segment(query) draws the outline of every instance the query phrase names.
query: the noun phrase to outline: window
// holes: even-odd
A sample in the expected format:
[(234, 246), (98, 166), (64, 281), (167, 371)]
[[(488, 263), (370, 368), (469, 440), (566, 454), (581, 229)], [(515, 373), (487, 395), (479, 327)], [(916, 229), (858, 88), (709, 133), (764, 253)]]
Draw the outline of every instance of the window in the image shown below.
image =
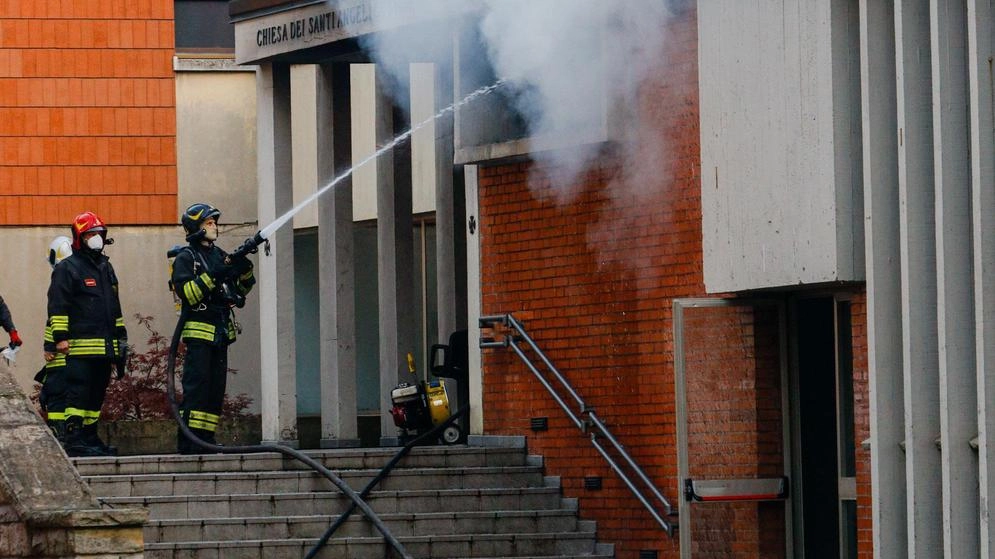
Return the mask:
[(177, 52), (234, 52), (234, 26), (229, 22), (228, 2), (224, 0), (178, 0), (174, 2), (175, 22), (175, 44)]

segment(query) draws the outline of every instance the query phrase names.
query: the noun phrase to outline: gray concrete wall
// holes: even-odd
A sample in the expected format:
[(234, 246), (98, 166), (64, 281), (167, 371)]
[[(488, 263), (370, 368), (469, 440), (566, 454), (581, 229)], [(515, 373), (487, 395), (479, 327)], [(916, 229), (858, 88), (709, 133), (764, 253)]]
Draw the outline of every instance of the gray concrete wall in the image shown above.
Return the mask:
[(840, 1), (793, 0), (789, 2), (756, 5), (732, 1), (699, 3), (699, 44), (703, 242), (705, 285), (711, 293), (834, 281), (863, 279), (860, 177), (859, 92), (853, 85), (859, 61), (854, 47), (853, 2)]

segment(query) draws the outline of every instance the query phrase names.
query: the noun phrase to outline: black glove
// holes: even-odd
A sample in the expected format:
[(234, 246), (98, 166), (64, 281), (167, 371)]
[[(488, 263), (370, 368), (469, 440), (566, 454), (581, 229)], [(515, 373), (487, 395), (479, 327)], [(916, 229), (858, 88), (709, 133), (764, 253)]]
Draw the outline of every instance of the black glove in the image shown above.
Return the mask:
[(229, 281), (238, 276), (235, 266), (228, 264), (220, 264), (213, 270), (210, 273), (216, 284), (219, 285)]
[(235, 277), (241, 276), (248, 272), (253, 270), (253, 262), (244, 255), (231, 257), (231, 265), (235, 272)]
[(127, 338), (123, 338), (119, 340), (119, 351), (120, 355), (115, 362), (116, 372), (116, 379), (121, 380), (126, 374), (127, 365), (130, 354), (130, 348), (127, 342)]

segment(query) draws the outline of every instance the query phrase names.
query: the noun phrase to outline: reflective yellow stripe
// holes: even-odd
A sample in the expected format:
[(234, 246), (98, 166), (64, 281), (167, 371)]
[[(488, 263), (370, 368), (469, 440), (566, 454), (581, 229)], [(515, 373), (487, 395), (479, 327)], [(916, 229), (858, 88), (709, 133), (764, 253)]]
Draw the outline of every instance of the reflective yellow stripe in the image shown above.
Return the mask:
[(188, 413), (188, 425), (193, 428), (205, 430), (212, 432), (216, 431), (218, 421), (221, 418), (216, 414), (195, 410), (190, 410)]
[(68, 315), (52, 315), (49, 320), (53, 334), (56, 332), (68, 332), (69, 328), (69, 319)]
[(193, 280), (184, 284), (183, 289), (184, 295), (187, 301), (190, 305), (194, 305), (198, 303), (202, 297), (202, 293), (200, 289)]
[(64, 418), (76, 417), (80, 417), (84, 418), (84, 424), (92, 424), (99, 420), (100, 410), (86, 410), (78, 408), (68, 407), (64, 411)]
[(208, 431), (212, 432), (216, 431), (217, 426), (214, 424), (191, 419), (188, 423), (189, 427)]
[(47, 419), (51, 421), (64, 421), (67, 415), (63, 412), (47, 412)]
[(98, 355), (106, 355), (106, 343), (104, 339), (100, 338), (92, 338), (90, 339), (73, 339), (69, 340), (70, 348), (70, 353), (75, 356)]
[(115, 325), (118, 327), (124, 327), (125, 323), (123, 317), (120, 317), (116, 319)]
[(208, 341), (214, 341), (216, 330), (215, 326), (211, 324), (195, 321), (187, 321), (181, 333), (181, 337), (186, 338), (202, 339)]
[(219, 415), (201, 411), (191, 410), (189, 413), (189, 417), (192, 419), (197, 419), (210, 422), (216, 424), (220, 419)]
[(54, 359), (51, 361), (46, 363), (45, 368), (47, 369), (51, 369), (60, 367), (64, 367), (66, 364), (66, 357), (64, 354), (56, 353)]
[(214, 432), (217, 428), (217, 424), (220, 418), (217, 414), (210, 413), (196, 410), (190, 410), (188, 413), (188, 424), (190, 427)]
[(50, 324), (46, 326), (46, 327), (44, 335), (44, 341), (47, 342), (54, 342), (54, 338), (52, 334), (52, 328)]
[[(196, 305), (204, 299), (205, 293), (195, 279), (185, 283), (183, 287), (184, 296), (190, 305)], [(205, 272), (199, 275), (197, 279), (205, 285), (208, 290), (213, 290), (215, 286), (213, 279)]]

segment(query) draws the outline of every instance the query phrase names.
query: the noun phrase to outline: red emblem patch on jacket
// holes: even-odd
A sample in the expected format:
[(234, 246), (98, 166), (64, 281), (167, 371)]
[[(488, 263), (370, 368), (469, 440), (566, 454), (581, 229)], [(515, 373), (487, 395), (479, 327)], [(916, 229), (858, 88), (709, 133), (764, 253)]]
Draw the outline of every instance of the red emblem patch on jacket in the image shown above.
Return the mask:
[(84, 281), (85, 286), (90, 287), (96, 287), (97, 283), (96, 279), (92, 278), (85, 278)]

